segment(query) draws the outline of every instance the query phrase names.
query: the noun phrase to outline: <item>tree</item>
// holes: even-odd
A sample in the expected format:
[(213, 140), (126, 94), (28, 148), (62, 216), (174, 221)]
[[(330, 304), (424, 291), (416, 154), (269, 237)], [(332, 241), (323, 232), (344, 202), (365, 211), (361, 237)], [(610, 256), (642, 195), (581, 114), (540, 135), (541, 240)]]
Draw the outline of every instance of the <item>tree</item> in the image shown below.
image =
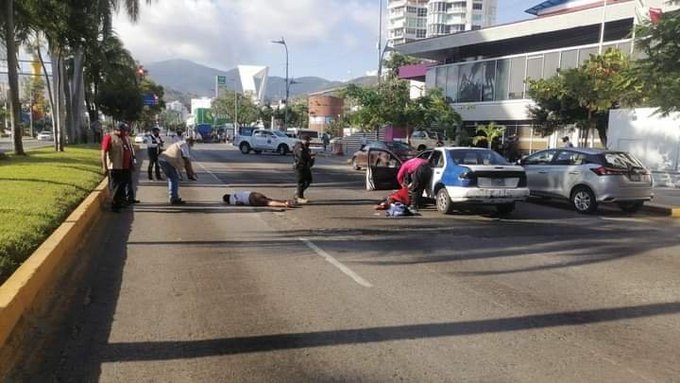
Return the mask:
[[(635, 73), (641, 81), (645, 92), (651, 105), (658, 106), (659, 111), (665, 115), (671, 112), (680, 111), (680, 68), (678, 64), (680, 57), (680, 42), (677, 37), (680, 32), (680, 11), (673, 11), (663, 15), (657, 23), (647, 22), (638, 27), (636, 32), (635, 47), (643, 53), (642, 58), (635, 63)], [(677, 5), (680, 1), (674, 1)]]
[(501, 125), (497, 125), (495, 122), (491, 122), (487, 125), (481, 125), (477, 126), (476, 133), (480, 133), (483, 135), (477, 135), (472, 138), (472, 143), (475, 145), (482, 141), (486, 141), (488, 149), (491, 149), (493, 142), (496, 138), (502, 137), (507, 127)]
[(15, 9), (13, 0), (5, 0), (2, 17), (3, 30), (3, 34), (7, 56), (9, 92), (10, 121), (12, 125), (14, 150), (15, 154), (20, 155), (25, 155), (22, 139), (22, 130), (19, 123), (20, 119), (20, 104), (19, 97), (18, 68), (17, 49), (15, 39), (15, 25), (14, 21)]
[(212, 113), (217, 116), (228, 116), (232, 122), (237, 120), (240, 125), (251, 125), (257, 122), (261, 117), (260, 109), (254, 103), (249, 95), (243, 95), (231, 92), (224, 92), (212, 103)]
[(557, 128), (573, 124), (584, 130), (580, 144), (585, 146), (590, 130), (596, 129), (603, 145), (607, 145), (607, 117), (609, 109), (632, 104), (641, 98), (641, 87), (632, 73), (629, 59), (621, 50), (611, 48), (601, 55), (591, 55), (580, 67), (562, 71), (550, 79), (529, 80), (529, 95), (537, 104), (529, 109), (529, 113), (544, 135), (550, 134)]

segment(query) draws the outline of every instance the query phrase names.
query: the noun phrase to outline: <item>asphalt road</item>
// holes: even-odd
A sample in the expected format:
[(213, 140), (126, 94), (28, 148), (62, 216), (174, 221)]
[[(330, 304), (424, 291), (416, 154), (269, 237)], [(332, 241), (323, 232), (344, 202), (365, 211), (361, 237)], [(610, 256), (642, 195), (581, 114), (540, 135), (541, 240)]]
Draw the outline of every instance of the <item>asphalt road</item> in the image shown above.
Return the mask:
[[(31, 138), (24, 138), (22, 141), (24, 149), (29, 149), (41, 147), (54, 145), (54, 141), (39, 141), (35, 139)], [(13, 143), (9, 137), (2, 137), (0, 140), (0, 152), (12, 152), (14, 147)]]
[(421, 216), (389, 218), (371, 208), (386, 193), (364, 191), (363, 174), (334, 159), (320, 158), (314, 170), (315, 181), (308, 193), (310, 204), (291, 210), (223, 206), (220, 198), (226, 191), (255, 190), (276, 198), (290, 199), (295, 189), (290, 156), (242, 154), (222, 143), (195, 146), (200, 181), (182, 184), (180, 193), (190, 204), (180, 207), (168, 206), (166, 183), (141, 179), (138, 196), (143, 202), (123, 214), (108, 213), (84, 251), (95, 251), (100, 262), (92, 273), (90, 293), (82, 306), (73, 309), (76, 315), (68, 341), (52, 350), (51, 361), (31, 378), (68, 382), (640, 382), (674, 382), (680, 378), (680, 247), (678, 220), (641, 213), (632, 216), (607, 208), (592, 216), (577, 215), (564, 203), (522, 203), (509, 219), (496, 217), (493, 209), (442, 216), (433, 208), (421, 210)]

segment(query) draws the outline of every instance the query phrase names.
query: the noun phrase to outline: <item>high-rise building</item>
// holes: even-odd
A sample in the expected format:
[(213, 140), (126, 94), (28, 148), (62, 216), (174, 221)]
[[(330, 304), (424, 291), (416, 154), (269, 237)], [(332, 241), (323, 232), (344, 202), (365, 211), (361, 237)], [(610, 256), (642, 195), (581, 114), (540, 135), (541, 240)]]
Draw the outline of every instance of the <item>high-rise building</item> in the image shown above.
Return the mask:
[(393, 46), (425, 38), (451, 34), (468, 30), (475, 30), (495, 24), (497, 0), (388, 0), (387, 9), (387, 16), (388, 44)]

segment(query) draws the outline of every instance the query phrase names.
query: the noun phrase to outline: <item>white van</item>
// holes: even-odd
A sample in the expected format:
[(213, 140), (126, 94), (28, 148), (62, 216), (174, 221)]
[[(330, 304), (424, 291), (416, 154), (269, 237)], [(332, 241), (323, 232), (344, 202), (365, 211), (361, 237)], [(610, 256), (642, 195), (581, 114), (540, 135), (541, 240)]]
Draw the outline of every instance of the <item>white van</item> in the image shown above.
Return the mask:
[(309, 136), (311, 140), (310, 143), (310, 148), (322, 150), (323, 148), (323, 143), (321, 138), (321, 134), (318, 131), (310, 129), (294, 128), (288, 128), (285, 133), (294, 135), (298, 139), (305, 135)]

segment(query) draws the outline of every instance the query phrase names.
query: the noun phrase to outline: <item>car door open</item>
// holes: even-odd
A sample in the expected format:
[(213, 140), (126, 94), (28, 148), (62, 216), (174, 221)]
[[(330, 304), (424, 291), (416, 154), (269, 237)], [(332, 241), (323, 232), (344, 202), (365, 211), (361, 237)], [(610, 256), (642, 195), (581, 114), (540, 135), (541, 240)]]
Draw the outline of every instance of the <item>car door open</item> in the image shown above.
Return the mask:
[(388, 150), (370, 147), (367, 152), (366, 185), (366, 190), (393, 190), (401, 187), (397, 181), (397, 174), (402, 162), (396, 155)]

